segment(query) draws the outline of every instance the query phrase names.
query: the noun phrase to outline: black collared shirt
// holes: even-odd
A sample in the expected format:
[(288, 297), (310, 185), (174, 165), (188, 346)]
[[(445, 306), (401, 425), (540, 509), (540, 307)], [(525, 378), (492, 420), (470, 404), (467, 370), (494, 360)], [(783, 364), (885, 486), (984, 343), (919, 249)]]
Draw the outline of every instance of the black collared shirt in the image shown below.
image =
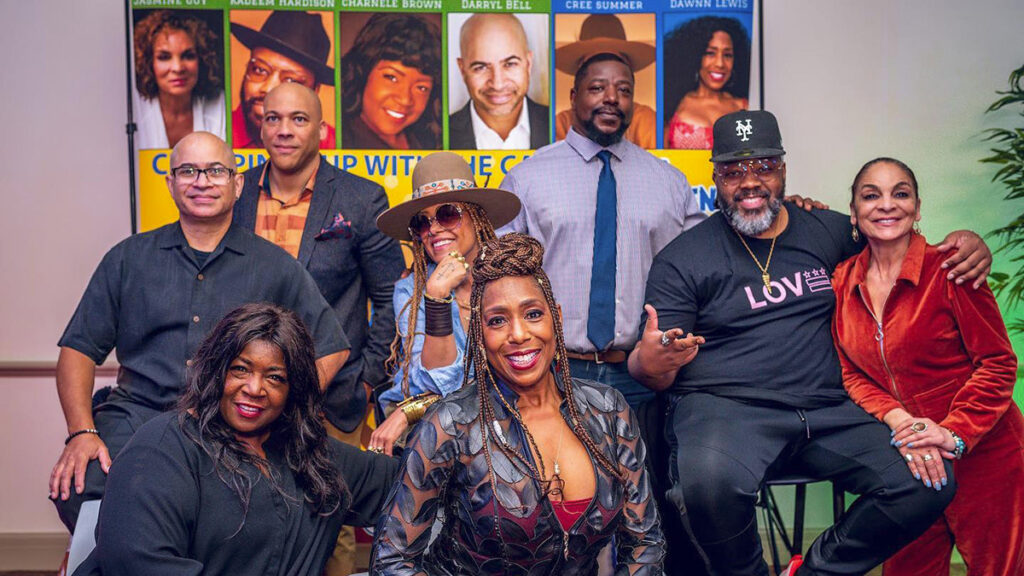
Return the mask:
[(317, 358), (347, 349), (350, 345), (334, 313), (302, 266), (279, 247), (234, 224), (201, 266), (186, 240), (178, 222), (125, 239), (110, 250), (101, 261), (59, 343), (83, 353), (100, 365), (114, 348), (121, 367), (117, 379), (122, 397), (161, 410), (171, 407), (184, 385), (186, 364), (210, 330), (231, 310), (250, 302), (270, 302), (295, 311), (306, 324), (314, 338)]

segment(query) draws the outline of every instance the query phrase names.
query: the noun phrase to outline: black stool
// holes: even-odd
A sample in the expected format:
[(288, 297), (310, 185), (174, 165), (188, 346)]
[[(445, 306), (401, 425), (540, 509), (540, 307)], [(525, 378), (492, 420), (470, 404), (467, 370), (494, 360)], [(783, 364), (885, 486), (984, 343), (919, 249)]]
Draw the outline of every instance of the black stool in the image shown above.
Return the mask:
[[(761, 484), (758, 505), (762, 510), (768, 530), (769, 545), (774, 569), (777, 575), (781, 570), (780, 557), (775, 535), (777, 531), (790, 557), (802, 553), (806, 496), (806, 488), (808, 484), (824, 481), (820, 479), (794, 475), (792, 476), (781, 475), (767, 479)], [(795, 486), (794, 516), (791, 536), (787, 531), (776, 501), (771, 490), (773, 486), (789, 486)], [(845, 492), (832, 482), (832, 500), (834, 521), (838, 521), (845, 510)]]

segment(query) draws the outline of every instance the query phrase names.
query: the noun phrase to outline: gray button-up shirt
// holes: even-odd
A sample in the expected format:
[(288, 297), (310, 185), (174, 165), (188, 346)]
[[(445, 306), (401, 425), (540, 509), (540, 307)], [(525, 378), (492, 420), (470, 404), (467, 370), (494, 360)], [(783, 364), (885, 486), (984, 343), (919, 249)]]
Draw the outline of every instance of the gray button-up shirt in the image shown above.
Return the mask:
[[(551, 280), (555, 296), (562, 309), (566, 346), (570, 351), (589, 352), (595, 350), (586, 333), (590, 293), (597, 187), (602, 164), (596, 156), (602, 147), (571, 129), (565, 139), (545, 147), (509, 172), (500, 187), (516, 194), (524, 205), (518, 217), (500, 230), (499, 234), (515, 231), (526, 233), (538, 239), (545, 247), (544, 268)], [(617, 183), (617, 254), (615, 334), (612, 348), (629, 350), (636, 343), (647, 277), (654, 256), (680, 233), (705, 219), (685, 176), (673, 166), (628, 141), (624, 140), (607, 148), (612, 154), (612, 169)]]

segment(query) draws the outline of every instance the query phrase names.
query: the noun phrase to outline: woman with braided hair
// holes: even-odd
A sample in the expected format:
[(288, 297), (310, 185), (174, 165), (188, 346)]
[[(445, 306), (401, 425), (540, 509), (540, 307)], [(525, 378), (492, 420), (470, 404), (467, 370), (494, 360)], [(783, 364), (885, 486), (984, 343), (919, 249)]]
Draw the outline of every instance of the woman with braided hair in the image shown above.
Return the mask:
[(379, 400), (388, 416), (373, 433), (368, 444), (370, 450), (391, 455), (395, 444), (423, 411), (425, 405), (458, 389), (464, 380), (463, 368), (472, 281), (468, 271), (482, 243), (495, 237), (494, 228), (512, 220), (520, 211), (520, 202), (514, 194), (498, 189), (478, 188), (471, 168), (463, 158), (451, 152), (436, 152), (425, 157), (416, 165), (412, 177), (413, 192), (410, 199), (381, 214), (376, 223), (384, 233), (400, 241), (409, 242), (413, 256), (412, 274), (397, 283), (393, 298), (397, 327), (388, 364), (394, 375), (395, 386), (380, 395)]
[[(471, 314), (464, 387), (441, 400), (425, 415), (407, 447), (398, 479), (378, 525), (370, 573), (448, 575), (595, 574), (598, 552), (615, 536), (617, 574), (662, 574), (664, 543), (644, 464), (646, 454), (635, 418), (618, 390), (570, 377), (560, 320), (547, 275), (542, 269), (543, 249), (537, 240), (523, 234), (511, 234), (486, 242), (472, 268)], [(438, 516), (445, 524), (428, 548), (431, 527)]]

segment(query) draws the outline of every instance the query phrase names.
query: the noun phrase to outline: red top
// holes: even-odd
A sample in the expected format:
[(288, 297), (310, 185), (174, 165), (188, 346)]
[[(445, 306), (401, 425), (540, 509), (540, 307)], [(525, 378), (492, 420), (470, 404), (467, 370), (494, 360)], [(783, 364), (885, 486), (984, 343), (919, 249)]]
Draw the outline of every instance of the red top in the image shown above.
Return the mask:
[(870, 297), (864, 284), (871, 248), (839, 265), (834, 273), (833, 284), (837, 300), (833, 332), (843, 370), (844, 385), (854, 401), (880, 420), (891, 409), (902, 407), (915, 416), (929, 418), (958, 434), (970, 450), (999, 420), (1012, 403), (1012, 391), (1016, 378), (1016, 360), (997, 303), (987, 284), (977, 290), (947, 280), (940, 263), (949, 256), (926, 244), (924, 237), (914, 233), (898, 278), (883, 309), (881, 333), (869, 310)]
[(558, 519), (564, 530), (568, 532), (577, 519), (583, 514), (589, 505), (592, 499), (586, 498), (587, 499), (572, 500), (556, 502), (552, 502), (553, 508)]

